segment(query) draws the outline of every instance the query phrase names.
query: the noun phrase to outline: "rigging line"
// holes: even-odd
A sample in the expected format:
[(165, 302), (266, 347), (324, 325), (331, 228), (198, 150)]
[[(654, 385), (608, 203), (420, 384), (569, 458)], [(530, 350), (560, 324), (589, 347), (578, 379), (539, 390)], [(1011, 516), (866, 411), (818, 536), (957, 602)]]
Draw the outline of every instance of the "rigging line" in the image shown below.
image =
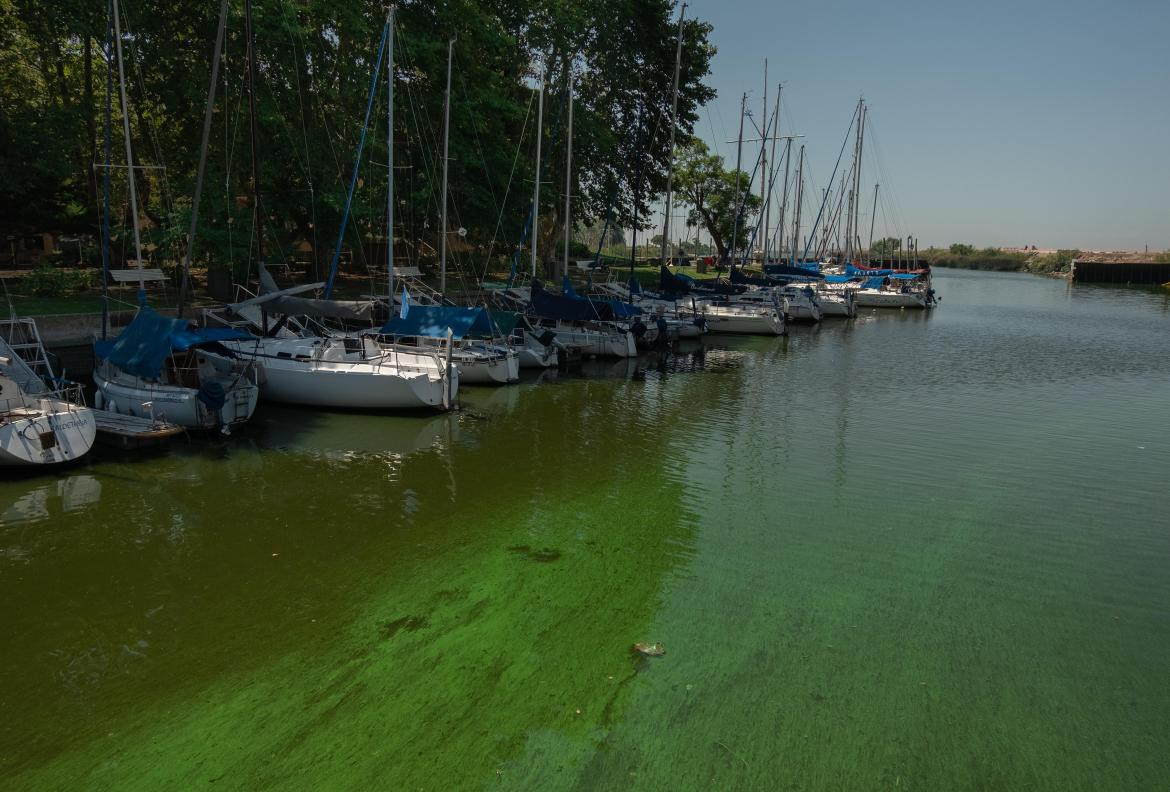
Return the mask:
[[(303, 98), (303, 87), (300, 80), (300, 71), (299, 67), (303, 58), (308, 59), (308, 52), (302, 47), (298, 54), (296, 38), (290, 33), (289, 40), (293, 47), (293, 55), (297, 62), (297, 66), (293, 68), (303, 140), (305, 150), (306, 174), (309, 191), (309, 201), (313, 257), (313, 271), (315, 279), (318, 274), (318, 247), (316, 206), (315, 193), (312, 174), (312, 159), (310, 153), (306, 119), (307, 115)], [(279, 3), (280, 7), (287, 20), (287, 7), (286, 3)], [(294, 20), (296, 31), (300, 29), (300, 18)]]
[(486, 277), (494, 249), (506, 210), (507, 202), (519, 159), (521, 149), (531, 116), (532, 107), (534, 100), (534, 94), (530, 94), (524, 122), (518, 139), (512, 167), (504, 197), (504, 201), (499, 213), (496, 226), (489, 245), (484, 267), (484, 277)]

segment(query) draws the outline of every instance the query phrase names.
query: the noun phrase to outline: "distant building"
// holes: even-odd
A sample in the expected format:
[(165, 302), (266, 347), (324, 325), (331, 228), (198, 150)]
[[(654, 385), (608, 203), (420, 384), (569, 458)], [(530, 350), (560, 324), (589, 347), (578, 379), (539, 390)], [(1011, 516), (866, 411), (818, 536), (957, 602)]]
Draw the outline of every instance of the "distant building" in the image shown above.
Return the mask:
[(1170, 282), (1170, 262), (1158, 261), (1158, 254), (1146, 252), (1084, 252), (1072, 261), (1072, 278), (1073, 282), (1097, 283), (1160, 284)]

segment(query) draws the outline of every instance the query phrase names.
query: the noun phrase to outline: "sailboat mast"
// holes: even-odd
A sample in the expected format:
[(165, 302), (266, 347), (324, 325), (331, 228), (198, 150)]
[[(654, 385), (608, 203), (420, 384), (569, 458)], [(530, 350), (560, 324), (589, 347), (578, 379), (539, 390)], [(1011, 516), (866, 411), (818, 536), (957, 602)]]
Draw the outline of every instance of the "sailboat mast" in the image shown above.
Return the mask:
[[(761, 147), (760, 159), (761, 165), (760, 212), (757, 218), (757, 232), (755, 236), (758, 241), (762, 236), (759, 232), (760, 224), (764, 217), (764, 209), (767, 199), (768, 164), (767, 151), (769, 121), (767, 112), (768, 104), (767, 98), (768, 82), (768, 60), (764, 58), (764, 72), (761, 121), (759, 127)], [(751, 256), (751, 251), (746, 251), (747, 257)], [(766, 235), (766, 225), (763, 231)]]
[(872, 256), (873, 245), (874, 223), (876, 217), (876, 206), (878, 197), (879, 183), (875, 183), (873, 206), (871, 212), (871, 226), (869, 234), (869, 243), (868, 248)]
[(798, 165), (798, 171), (796, 183), (796, 196), (793, 239), (792, 240), (792, 265), (796, 267), (795, 255), (796, 249), (800, 244), (800, 236), (801, 214), (803, 195), (803, 166), (805, 146), (802, 144), (799, 154)]
[(790, 158), (791, 148), (793, 140), (789, 137), (786, 141), (784, 157), (785, 161), (785, 172), (783, 186), (782, 200), (777, 228), (779, 236), (777, 248), (779, 254), (783, 258), (783, 252), (785, 233), (786, 212), (788, 203), (790, 171)]
[(177, 306), (177, 316), (183, 318), (184, 304), (189, 281), (189, 268), (193, 252), (209, 142), (222, 48), (224, 38), (229, 7), (229, 0), (222, 0), (212, 60), (211, 75), (203, 127), (199, 161), (193, 198), (187, 245), (180, 271), (181, 275)]
[(388, 278), (388, 309), (391, 317), (394, 313), (394, 172), (394, 156), (393, 139), (394, 117), (394, 18), (395, 8), (392, 4), (388, 11), (387, 21), (388, 35), (388, 70), (387, 74), (388, 90), (387, 134), (387, 177), (388, 181), (387, 196), (387, 256)]
[(571, 63), (568, 69), (568, 116), (566, 162), (565, 204), (564, 255), (562, 277), (568, 278), (569, 257), (571, 230), (571, 200), (572, 166), (573, 116), (573, 77)]
[[(767, 264), (769, 252), (771, 248), (771, 233), (770, 224), (771, 202), (774, 191), (774, 183), (777, 168), (770, 172), (766, 168), (764, 172), (768, 180), (767, 195), (764, 206), (765, 212), (763, 261)], [(779, 131), (779, 121), (780, 101), (782, 89), (782, 83), (778, 83), (775, 110), (773, 116), (773, 131), (771, 143), (771, 159), (775, 163), (775, 149)]]
[(740, 217), (741, 195), (740, 189), (741, 175), (743, 127), (746, 105), (746, 91), (741, 98), (741, 115), (740, 119), (737, 149), (735, 196), (732, 234), (729, 246), (730, 269), (734, 270), (737, 238)]
[(106, 96), (104, 126), (104, 160), (105, 166), (103, 178), (102, 233), (102, 340), (106, 340), (108, 332), (108, 295), (110, 240), (110, 206), (112, 147), (112, 119), (113, 65), (110, 56), (114, 43), (112, 12), (107, 25), (106, 48), (107, 65)]
[(670, 234), (672, 203), (672, 188), (675, 141), (677, 121), (678, 88), (681, 65), (681, 54), (683, 23), (687, 3), (682, 3), (680, 10), (676, 48), (676, 58), (672, 94), (672, 102), (667, 180), (664, 208), (664, 223), (661, 250), (662, 263), (667, 264), (670, 247)]
[(540, 180), (541, 168), (541, 149), (543, 126), (543, 105), (545, 82), (545, 64), (542, 64), (539, 89), (535, 168), (534, 188), (532, 204), (531, 277), (536, 278), (537, 269), (539, 214)]
[(447, 75), (444, 109), (442, 188), (442, 196), (440, 230), (440, 294), (446, 296), (446, 275), (447, 241), (448, 232), (447, 223), (449, 144), (451, 81), (454, 38), (449, 40), (448, 54)]
[(254, 36), (251, 0), (245, 0), (245, 23), (246, 55), (248, 66), (248, 92), (253, 200), (253, 222), (255, 231), (259, 267), (263, 268), (265, 259), (265, 241), (263, 215), (261, 207), (261, 186), (257, 143), (257, 116), (255, 104), (255, 67)]
[(855, 214), (853, 225), (855, 235), (858, 248), (860, 248), (859, 219), (860, 209), (860, 195), (861, 175), (863, 160), (863, 150), (866, 121), (868, 110), (862, 101), (858, 143), (856, 172), (855, 179), (855, 192), (857, 195), (857, 200), (854, 209)]
[(131, 142), (129, 119), (129, 107), (125, 87), (124, 64), (122, 47), (119, 8), (119, 0), (113, 0), (113, 15), (115, 31), (115, 42), (117, 55), (122, 116), (132, 219), (133, 234), (139, 274), (139, 303), (144, 304), (145, 298), (144, 277), (138, 213), (134, 167)]

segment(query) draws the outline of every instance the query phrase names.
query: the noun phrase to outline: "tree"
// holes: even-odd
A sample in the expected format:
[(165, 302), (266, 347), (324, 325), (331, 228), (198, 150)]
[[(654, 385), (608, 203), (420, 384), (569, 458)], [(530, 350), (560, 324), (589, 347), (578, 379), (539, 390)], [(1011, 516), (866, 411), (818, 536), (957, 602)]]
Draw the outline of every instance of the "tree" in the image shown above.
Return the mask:
[(974, 246), (967, 244), (956, 243), (951, 245), (950, 244), (949, 252), (955, 255), (962, 256), (971, 255), (974, 251)]
[[(397, 5), (395, 140), (397, 234), (429, 248), (438, 248), (441, 139), (448, 39), (456, 37), (451, 103), (449, 223), (465, 229), (471, 246), (507, 248), (519, 235), (527, 217), (535, 134), (534, 63), (548, 66), (544, 140), (539, 246), (548, 258), (563, 237), (568, 78), (574, 75), (573, 218), (580, 225), (613, 217), (612, 227), (646, 227), (651, 200), (664, 188), (677, 25), (673, 0), (600, 0), (591, 4), (561, 0), (404, 0)], [(340, 222), (384, 16), (383, 6), (359, 0), (305, 0), (255, 4), (257, 121), (268, 255), (281, 259), (303, 239), (314, 245), (319, 265), (327, 261)], [(101, 159), (106, 56), (105, 4), (72, 0), (0, 0), (0, 179), (0, 219), (11, 227), (60, 226), (73, 206), (84, 209), (84, 228), (97, 233), (97, 192), (90, 163)], [(146, 241), (167, 242), (164, 255), (176, 257), (182, 247), (195, 174), (218, 4), (185, 0), (161, 0), (123, 20), (132, 136), (138, 163), (166, 168), (142, 172), (142, 213), (151, 219)], [(252, 213), (242, 7), (235, 1), (230, 18), (209, 151), (197, 256), (247, 262)], [(361, 263), (361, 242), (385, 235), (386, 81), (381, 78), (345, 244)], [(700, 107), (715, 95), (705, 81), (715, 49), (708, 43), (710, 24), (691, 18), (684, 23), (677, 126), (682, 138), (692, 132)], [(125, 206), (125, 169), (114, 170), (115, 205)], [(114, 160), (121, 163), (119, 104), (114, 97)]]
[(871, 246), (871, 255), (880, 258), (894, 255), (901, 250), (902, 240), (892, 237), (888, 237), (880, 240)]
[[(710, 153), (705, 143), (697, 138), (691, 138), (680, 148), (674, 179), (677, 201), (690, 207), (687, 223), (704, 227), (712, 238), (720, 259), (726, 258), (730, 255), (736, 203), (736, 173), (725, 169), (722, 157)], [(735, 243), (736, 249), (743, 249), (749, 242), (750, 219), (757, 215), (761, 204), (759, 197), (750, 191), (748, 174), (741, 172), (739, 177), (742, 206)]]

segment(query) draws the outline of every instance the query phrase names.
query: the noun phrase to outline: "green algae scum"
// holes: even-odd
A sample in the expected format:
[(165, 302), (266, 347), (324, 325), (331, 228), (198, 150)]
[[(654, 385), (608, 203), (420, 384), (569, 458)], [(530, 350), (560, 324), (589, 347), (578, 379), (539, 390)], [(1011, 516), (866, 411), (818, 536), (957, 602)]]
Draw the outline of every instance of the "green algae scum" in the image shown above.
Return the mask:
[[(225, 440), (193, 442), (151, 457), (103, 459), (59, 475), (0, 481), (0, 588), (4, 650), (0, 666), (0, 788), (7, 790), (318, 789), (659, 789), (1137, 790), (1170, 788), (1170, 436), (1170, 296), (1073, 285), (1026, 276), (940, 271), (935, 280), (944, 302), (936, 312), (874, 312), (771, 339), (726, 339), (495, 390), (467, 390), (461, 414), (402, 418), (262, 408), (254, 424)], [(632, 650), (637, 642), (663, 644), (662, 657)]]

